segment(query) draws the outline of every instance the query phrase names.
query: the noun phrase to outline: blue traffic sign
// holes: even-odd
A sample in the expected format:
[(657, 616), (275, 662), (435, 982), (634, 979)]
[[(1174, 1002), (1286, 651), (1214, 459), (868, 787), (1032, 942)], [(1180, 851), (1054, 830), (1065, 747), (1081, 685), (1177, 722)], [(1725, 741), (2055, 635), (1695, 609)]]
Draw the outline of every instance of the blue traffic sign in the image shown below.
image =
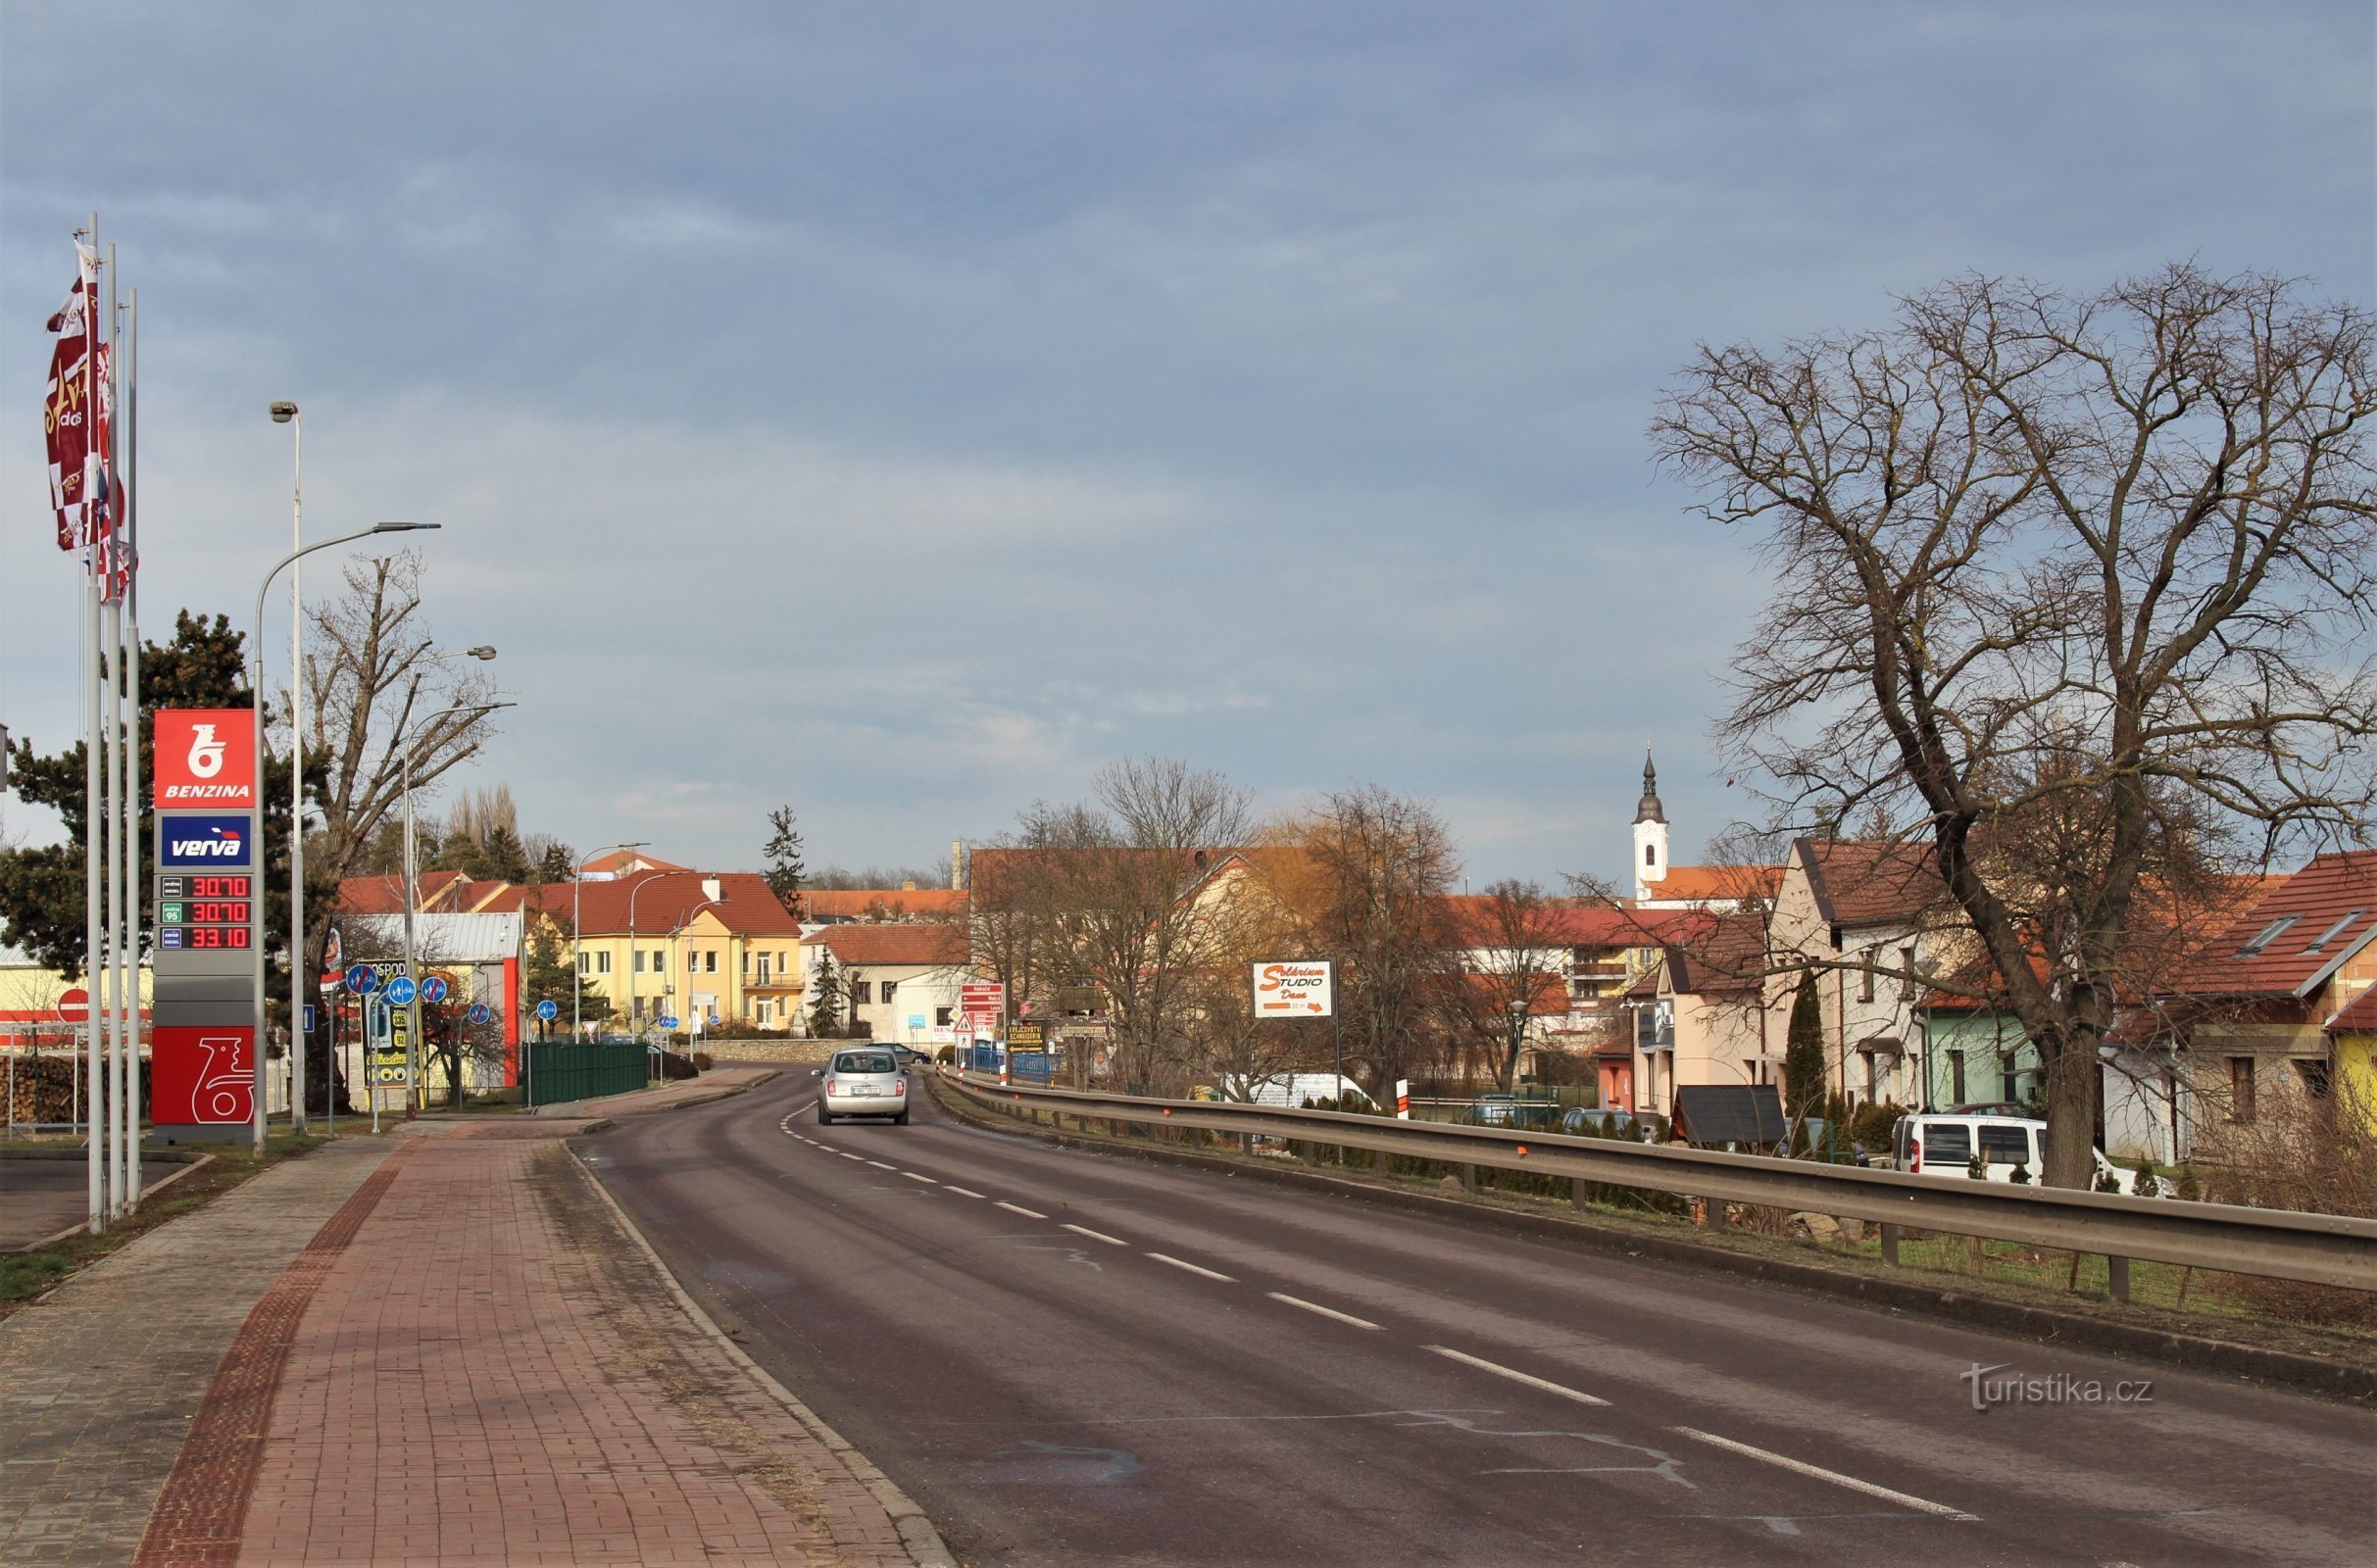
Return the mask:
[(414, 1000), (417, 988), (415, 983), (409, 976), (399, 975), (388, 980), (385, 989), (386, 1000), (393, 1005), (408, 1006)]
[(674, 1029), (678, 1023), (677, 1017), (672, 1014), (663, 1014), (658, 1020), (660, 1026), (666, 1029)]
[(377, 971), (371, 963), (358, 962), (347, 969), (343, 977), (346, 988), (357, 995), (370, 995), (378, 985)]
[(472, 1004), (468, 1012), (468, 1021), (473, 1024), (484, 1024), (491, 1020), (492, 1012), (488, 1005), (483, 1004)]
[(310, 1036), (317, 1028), (317, 1012), (314, 1004), (308, 1004), (303, 1006), (301, 1031)]
[(543, 1000), (537, 1005), (535, 1011), (538, 1018), (548, 1023), (558, 1017), (558, 1005), (553, 1000)]
[(420, 989), (422, 1000), (427, 1003), (434, 1004), (445, 1001), (449, 990), (448, 982), (440, 975), (429, 975), (421, 981)]

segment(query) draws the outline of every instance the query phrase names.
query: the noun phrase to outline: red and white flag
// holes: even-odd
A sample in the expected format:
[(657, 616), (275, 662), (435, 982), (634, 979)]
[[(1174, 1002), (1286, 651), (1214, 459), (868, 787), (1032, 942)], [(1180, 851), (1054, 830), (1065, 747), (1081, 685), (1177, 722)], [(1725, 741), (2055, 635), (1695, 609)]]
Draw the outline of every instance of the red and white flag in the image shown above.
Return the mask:
[(77, 239), (78, 275), (63, 309), (49, 319), (48, 329), (57, 336), (45, 398), (45, 426), (58, 547), (62, 550), (87, 550), (113, 535), (107, 464), (111, 408), (106, 347), (97, 329), (98, 263), (96, 249)]

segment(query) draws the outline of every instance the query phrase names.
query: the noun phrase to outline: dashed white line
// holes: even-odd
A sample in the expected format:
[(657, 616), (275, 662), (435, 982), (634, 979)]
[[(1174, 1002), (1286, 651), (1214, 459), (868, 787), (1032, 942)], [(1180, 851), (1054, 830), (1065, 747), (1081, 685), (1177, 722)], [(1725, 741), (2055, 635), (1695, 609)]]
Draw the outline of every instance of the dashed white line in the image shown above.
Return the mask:
[(957, 1186), (945, 1184), (945, 1190), (952, 1193), (971, 1198), (980, 1199), (986, 1197), (983, 1194)]
[(1673, 1427), (1675, 1433), (1752, 1458), (1926, 1513), (1959, 1522), (1978, 1522), (1977, 1515), (1706, 1432), (1686, 1427)]
[(1442, 1346), (1425, 1346), (1426, 1349), (1446, 1357), (1542, 1391), (1550, 1393), (1592, 1406), (1608, 1406), (1609, 1401), (1576, 1390)]
[(833, 1151), (842, 1157), (863, 1162), (863, 1156), (847, 1152)]
[(1128, 1244), (1120, 1239), (1076, 1224), (1065, 1223), (1061, 1228), (1114, 1246), (1127, 1246)]
[(896, 1166), (889, 1163), (870, 1160), (865, 1160), (870, 1167), (888, 1170), (897, 1170)]
[(900, 1173), (909, 1179), (927, 1184), (939, 1185), (936, 1179), (912, 1172), (904, 1171)]
[(1354, 1326), (1367, 1330), (1378, 1330), (1381, 1325), (1339, 1310), (1278, 1292), (1265, 1292), (1269, 1298)]
[(1039, 1219), (1046, 1219), (1048, 1215), (1018, 1205), (1002, 1200), (996, 1200), (995, 1206), (1028, 1217)]
[(1174, 1267), (1208, 1278), (1222, 1282), (1235, 1283), (1235, 1278), (1166, 1254), (1151, 1251), (1143, 1254)]

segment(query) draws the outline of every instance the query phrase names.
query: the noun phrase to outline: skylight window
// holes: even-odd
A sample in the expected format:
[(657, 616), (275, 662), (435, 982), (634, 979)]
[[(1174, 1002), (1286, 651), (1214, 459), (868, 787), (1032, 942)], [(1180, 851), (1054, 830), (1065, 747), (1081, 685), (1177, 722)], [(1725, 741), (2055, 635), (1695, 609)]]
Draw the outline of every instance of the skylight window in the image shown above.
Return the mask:
[(2277, 939), (2299, 922), (2301, 915), (2289, 914), (2273, 920), (2239, 950), (2236, 956), (2242, 957), (2257, 956), (2263, 952)]
[(2341, 917), (2303, 950), (2304, 954), (2316, 954), (2340, 938), (2357, 921), (2369, 912), (2365, 907), (2352, 909)]

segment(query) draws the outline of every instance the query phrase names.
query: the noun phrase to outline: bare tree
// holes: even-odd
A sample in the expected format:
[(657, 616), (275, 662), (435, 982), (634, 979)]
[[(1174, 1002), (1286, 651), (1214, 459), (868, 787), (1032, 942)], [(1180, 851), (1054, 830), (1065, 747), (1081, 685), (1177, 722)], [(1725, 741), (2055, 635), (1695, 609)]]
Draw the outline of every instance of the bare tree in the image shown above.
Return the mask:
[(1651, 429), (1659, 457), (1703, 488), (1711, 519), (1756, 527), (1777, 590), (1734, 663), (1738, 699), (1721, 729), (1739, 760), (1764, 769), (1779, 815), (1804, 822), (1878, 810), (1930, 849), (1953, 907), (1986, 956), (1997, 1004), (2018, 1018), (2048, 1067), (2048, 1180), (2071, 1188), (2088, 1181), (2100, 1057), (2139, 908), (2227, 858), (2260, 862), (2309, 837), (2364, 835), (2373, 783), (2360, 745), (2377, 725), (2377, 676), (2366, 654), (2377, 510), (2365, 424), (2377, 414), (2370, 316), (2352, 305), (2310, 303), (2292, 281), (2173, 267), (2090, 296), (1970, 275), (1906, 300), (1892, 326), (1784, 346), (1706, 348), (1665, 395)]
[(1562, 903), (1548, 896), (1539, 883), (1507, 878), (1489, 886), (1480, 900), (1463, 902), (1449, 939), (1470, 957), (1464, 971), (1443, 992), (1457, 1031), (1480, 1046), (1501, 1091), (1512, 1090), (1529, 1021), (1550, 1010), (1554, 1000), (1564, 1014), (1567, 950), (1562, 941)]

